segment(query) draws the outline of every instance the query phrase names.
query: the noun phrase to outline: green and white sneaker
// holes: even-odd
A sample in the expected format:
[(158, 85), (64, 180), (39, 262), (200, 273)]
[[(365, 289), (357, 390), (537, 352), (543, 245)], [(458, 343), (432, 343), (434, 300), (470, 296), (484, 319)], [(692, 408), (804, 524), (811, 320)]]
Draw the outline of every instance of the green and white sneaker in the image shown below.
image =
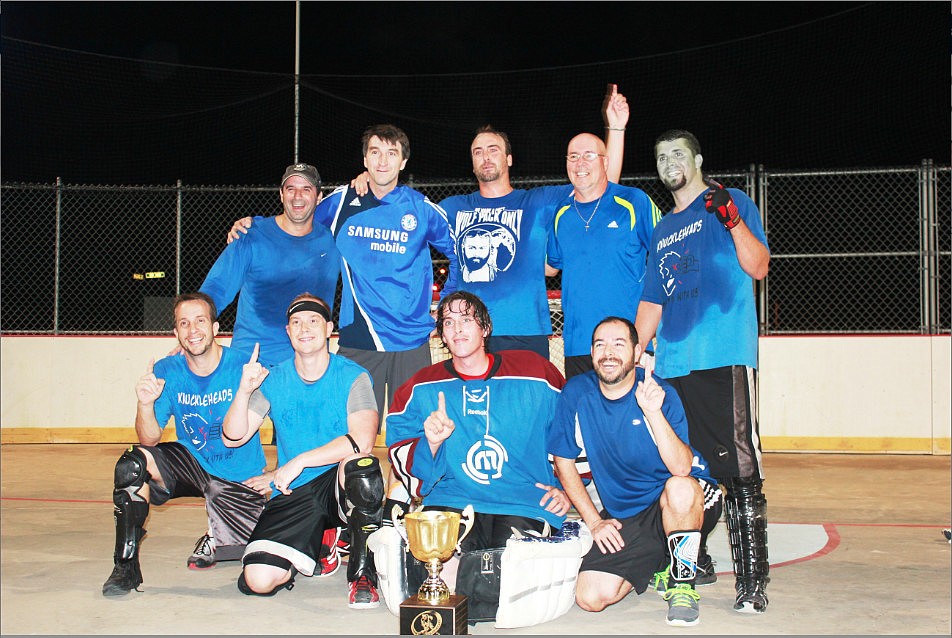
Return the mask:
[(666, 618), (667, 624), (673, 626), (696, 626), (699, 622), (699, 604), (700, 596), (694, 588), (688, 583), (678, 583), (666, 589), (663, 597), (668, 603), (668, 610)]

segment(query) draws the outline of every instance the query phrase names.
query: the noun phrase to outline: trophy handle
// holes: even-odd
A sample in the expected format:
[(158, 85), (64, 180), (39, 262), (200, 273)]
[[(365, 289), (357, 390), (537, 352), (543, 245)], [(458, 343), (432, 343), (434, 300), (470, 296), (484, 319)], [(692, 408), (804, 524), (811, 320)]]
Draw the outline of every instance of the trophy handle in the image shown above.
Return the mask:
[(464, 529), (458, 540), (456, 547), (457, 552), (461, 551), (460, 547), (462, 542), (472, 529), (475, 517), (474, 509), (471, 504), (466, 506), (460, 515), (460, 521)]

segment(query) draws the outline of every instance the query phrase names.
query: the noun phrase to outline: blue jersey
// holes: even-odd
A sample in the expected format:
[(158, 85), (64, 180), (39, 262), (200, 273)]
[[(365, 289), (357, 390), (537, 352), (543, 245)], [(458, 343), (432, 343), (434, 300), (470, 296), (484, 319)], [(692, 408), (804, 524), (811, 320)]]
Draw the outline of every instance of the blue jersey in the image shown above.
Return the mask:
[(447, 214), (451, 227), (455, 230), (456, 252), (460, 267), (460, 289), (469, 291), (480, 297), (486, 305), (492, 318), (494, 336), (550, 335), (552, 331), (544, 271), (547, 237), (556, 205), (572, 191), (572, 185), (539, 187), (528, 190), (514, 190), (503, 197), (487, 198), (478, 192), (446, 198), (440, 204)]
[(407, 351), (427, 343), (435, 322), (430, 314), (433, 280), (430, 245), (449, 258), (449, 276), (442, 292), (443, 297), (456, 290), (458, 268), (452, 236), (445, 212), (422, 194), (406, 186), (397, 186), (380, 201), (370, 192), (360, 198), (352, 188), (341, 186), (319, 204), (314, 219), (331, 229), (342, 257), (342, 275), (343, 287), (339, 325), (339, 345), (375, 351)]
[(153, 370), (156, 377), (165, 380), (163, 391), (153, 406), (155, 417), (163, 429), (171, 417), (174, 417), (177, 440), (191, 452), (205, 471), (214, 476), (239, 483), (264, 471), (266, 461), (258, 433), (238, 449), (224, 446), (221, 436), (223, 419), (233, 400), (234, 392), (239, 386), (243, 366), (247, 360), (243, 353), (227, 347), (222, 347), (222, 356), (217, 368), (208, 376), (198, 376), (188, 368), (185, 356), (179, 355), (166, 357), (155, 363)]
[[(629, 393), (618, 399), (608, 399), (601, 392), (595, 372), (591, 371), (575, 376), (567, 382), (560, 398), (547, 442), (549, 454), (574, 460), (582, 450), (578, 440), (583, 441), (592, 475), (604, 507), (612, 518), (620, 519), (634, 516), (658, 500), (671, 474), (662, 460), (653, 437), (635, 397), (637, 382), (644, 379), (644, 368), (637, 367), (636, 383)], [(686, 417), (680, 400), (675, 390), (660, 378), (654, 377), (666, 392), (662, 411), (678, 438), (690, 446)], [(694, 454), (691, 475), (714, 484), (706, 460), (692, 448)]]
[[(642, 300), (664, 306), (656, 335), (657, 374), (665, 378), (685, 376), (691, 372), (734, 365), (757, 367), (758, 326), (752, 278), (740, 266), (731, 235), (714, 215), (706, 212), (702, 193), (684, 210), (667, 214), (657, 226), (652, 237), (648, 273)], [(730, 192), (741, 216), (753, 235), (767, 247), (767, 243), (757, 207), (744, 192), (731, 188)]]
[(340, 258), (332, 237), (326, 228), (318, 224), (305, 236), (293, 236), (280, 229), (274, 217), (255, 217), (247, 235), (228, 245), (213, 265), (200, 289), (214, 300), (219, 312), (229, 305), (240, 292), (231, 346), (250, 355), (256, 342), (260, 344), (259, 360), (263, 365), (272, 366), (291, 357), (293, 353), (286, 331), (286, 309), (297, 295), (306, 292), (319, 296), (333, 307), (340, 267)]
[(551, 267), (562, 269), (562, 306), (564, 317), (563, 337), (565, 356), (587, 355), (590, 351), (592, 333), (597, 323), (607, 316), (618, 316), (634, 320), (643, 288), (646, 257), (653, 228), (661, 216), (661, 212), (648, 195), (642, 190), (609, 182), (606, 192), (596, 202), (578, 203), (571, 196), (558, 206), (549, 238), (547, 259)]
[[(293, 357), (272, 369), (259, 389), (269, 404), (268, 408), (277, 436), (278, 467), (282, 466), (299, 454), (324, 446), (331, 441), (348, 433), (348, 414), (365, 409), (377, 410), (372, 395), (370, 376), (364, 368), (341, 356), (330, 354), (329, 365), (321, 378), (314, 382), (305, 382), (296, 371)], [(288, 488), (298, 487), (337, 467), (337, 462), (327, 465), (305, 468)], [(366, 383), (367, 389), (363, 394), (370, 398), (368, 402), (356, 405), (349, 399), (356, 382)]]
[[(560, 389), (564, 383), (562, 375), (549, 361), (530, 351), (511, 350), (495, 353), (486, 379), (463, 379), (456, 372), (450, 359), (422, 369), (397, 390), (387, 421), (386, 438), (394, 471), (413, 497), (425, 496), (424, 504), (458, 508), (471, 504), (476, 512), (519, 516), (546, 521), (558, 528), (564, 518), (544, 510), (539, 503), (545, 493), (534, 484), (557, 485), (544, 445)], [(455, 423), (455, 430), (440, 446), (435, 457), (431, 454), (422, 423), (437, 408), (439, 392), (444, 393), (447, 416)]]

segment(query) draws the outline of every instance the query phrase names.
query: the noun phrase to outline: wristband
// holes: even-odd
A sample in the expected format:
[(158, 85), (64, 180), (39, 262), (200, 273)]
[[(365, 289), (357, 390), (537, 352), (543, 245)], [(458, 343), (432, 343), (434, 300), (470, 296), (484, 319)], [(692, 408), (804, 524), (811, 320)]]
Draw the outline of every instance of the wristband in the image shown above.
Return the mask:
[(615, 127), (611, 127), (607, 126), (606, 125), (605, 130), (620, 131), (624, 131), (627, 129), (624, 127), (619, 128)]

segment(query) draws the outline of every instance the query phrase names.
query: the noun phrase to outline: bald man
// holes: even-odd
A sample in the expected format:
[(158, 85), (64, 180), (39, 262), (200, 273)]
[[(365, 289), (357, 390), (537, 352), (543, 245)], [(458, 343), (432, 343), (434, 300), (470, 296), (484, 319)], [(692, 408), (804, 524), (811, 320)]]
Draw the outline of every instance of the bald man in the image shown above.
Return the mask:
[(572, 138), (567, 148), (566, 169), (574, 190), (557, 208), (548, 238), (546, 276), (552, 276), (562, 270), (562, 305), (564, 316), (563, 334), (566, 379), (592, 369), (590, 343), (593, 330), (599, 321), (608, 315), (634, 319), (642, 291), (647, 253), (653, 229), (661, 217), (661, 211), (646, 193), (638, 188), (622, 186), (608, 180), (608, 159), (605, 143), (595, 135), (583, 133)]

